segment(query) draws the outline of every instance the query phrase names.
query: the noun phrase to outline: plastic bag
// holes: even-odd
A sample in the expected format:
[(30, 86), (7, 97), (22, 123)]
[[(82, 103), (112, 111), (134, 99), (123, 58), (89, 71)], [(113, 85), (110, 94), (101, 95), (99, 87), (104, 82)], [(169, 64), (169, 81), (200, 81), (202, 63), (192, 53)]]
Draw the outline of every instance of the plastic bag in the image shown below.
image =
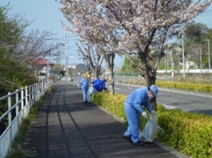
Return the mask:
[(92, 90), (92, 86), (90, 87), (89, 88), (87, 92), (87, 101), (90, 102), (91, 102), (91, 96)]
[(151, 114), (149, 119), (146, 124), (143, 130), (139, 135), (139, 137), (142, 141), (147, 142), (153, 142), (154, 140), (155, 133), (158, 131), (158, 128), (156, 127), (158, 118), (156, 114)]

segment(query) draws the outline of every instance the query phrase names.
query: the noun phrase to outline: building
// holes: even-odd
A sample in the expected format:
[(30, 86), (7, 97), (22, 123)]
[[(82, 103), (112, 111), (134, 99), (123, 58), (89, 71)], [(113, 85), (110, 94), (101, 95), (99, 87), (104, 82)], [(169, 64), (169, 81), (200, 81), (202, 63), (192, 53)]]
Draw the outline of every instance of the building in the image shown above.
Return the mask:
[(54, 63), (50, 61), (46, 60), (48, 59), (40, 58), (36, 58), (38, 59), (34, 59), (30, 60), (29, 65), (30, 65), (30, 69), (31, 67), (35, 72), (36, 75), (38, 75), (42, 73), (43, 73), (47, 74), (50, 70), (51, 72), (51, 70), (54, 65)]

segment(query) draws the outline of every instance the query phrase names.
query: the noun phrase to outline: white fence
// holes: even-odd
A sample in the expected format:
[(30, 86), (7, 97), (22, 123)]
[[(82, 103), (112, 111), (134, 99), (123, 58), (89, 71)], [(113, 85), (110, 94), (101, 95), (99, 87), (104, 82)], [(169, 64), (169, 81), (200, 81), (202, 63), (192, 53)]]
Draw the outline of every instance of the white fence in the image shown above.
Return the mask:
[(7, 121), (7, 126), (5, 130), (3, 130), (3, 133), (0, 133), (0, 158), (5, 158), (8, 152), (12, 142), (18, 131), (19, 127), (21, 124), (23, 118), (27, 117), (30, 111), (30, 107), (36, 102), (40, 99), (41, 96), (45, 93), (48, 88), (52, 83), (52, 81), (50, 80), (44, 80), (42, 81), (34, 84), (30, 86), (26, 86), (25, 88), (22, 88), (13, 92), (9, 92), (8, 95), (6, 95), (0, 98), (0, 106), (1, 106), (6, 103), (7, 103), (8, 107), (7, 111), (3, 114), (0, 117), (0, 129), (2, 130), (4, 124), (2, 123), (4, 119), (4, 122)]
[[(210, 73), (211, 74), (212, 73), (212, 69), (188, 69), (190, 70), (185, 70), (185, 74), (186, 73)], [(157, 73), (170, 73), (173, 71), (171, 70), (157, 70)], [(184, 72), (181, 68), (181, 70), (174, 70), (174, 73), (183, 73)]]

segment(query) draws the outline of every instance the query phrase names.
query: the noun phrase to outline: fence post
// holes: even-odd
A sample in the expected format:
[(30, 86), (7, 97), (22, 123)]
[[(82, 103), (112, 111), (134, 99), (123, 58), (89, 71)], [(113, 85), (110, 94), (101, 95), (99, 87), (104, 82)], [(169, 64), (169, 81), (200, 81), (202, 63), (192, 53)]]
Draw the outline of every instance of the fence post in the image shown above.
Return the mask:
[(32, 100), (32, 105), (35, 103), (34, 98), (35, 98), (34, 95), (34, 83), (31, 88)]
[(11, 125), (12, 120), (11, 107), (12, 102), (11, 97), (10, 93), (11, 94), (12, 93), (8, 92), (8, 113), (9, 111), (8, 116), (8, 126), (10, 129), (10, 133), (9, 142), (13, 141), (12, 140), (12, 136)]
[(17, 88), (16, 93), (16, 118), (18, 116), (19, 108), (19, 103), (18, 105), (19, 99), (19, 90)]
[(27, 116), (29, 114), (29, 110), (28, 99), (28, 88), (29, 87), (25, 86), (25, 105), (27, 109)]
[(23, 101), (24, 97), (24, 90), (25, 89), (21, 88), (21, 110), (23, 110), (24, 106), (24, 99)]
[(28, 88), (29, 87), (25, 86), (25, 105), (29, 104), (28, 103)]
[(27, 86), (30, 88), (28, 88), (29, 98), (30, 108), (32, 105), (32, 93), (31, 86)]
[(38, 101), (38, 99), (39, 87), (38, 88), (39, 84), (37, 82), (35, 86), (36, 90), (36, 101)]

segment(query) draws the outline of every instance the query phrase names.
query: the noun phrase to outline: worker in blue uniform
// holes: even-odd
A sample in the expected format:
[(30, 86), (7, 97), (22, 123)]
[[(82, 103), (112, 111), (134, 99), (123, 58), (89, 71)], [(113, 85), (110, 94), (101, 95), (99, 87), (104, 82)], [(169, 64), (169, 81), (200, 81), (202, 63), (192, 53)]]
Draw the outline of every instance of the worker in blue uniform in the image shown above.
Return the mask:
[(90, 88), (89, 89), (88, 95), (87, 96), (87, 100), (90, 101), (91, 99), (90, 98), (92, 95), (93, 94), (97, 92), (100, 92), (104, 90), (107, 90), (106, 83), (108, 79), (108, 78), (105, 77), (103, 80), (99, 79), (97, 79), (93, 81), (92, 80), (92, 84)]
[(139, 146), (143, 146), (145, 142), (141, 142), (139, 139), (139, 135), (138, 131), (140, 119), (140, 115), (141, 113), (144, 118), (148, 119), (147, 113), (146, 113), (142, 107), (143, 106), (151, 113), (155, 113), (155, 112), (151, 107), (148, 100), (149, 99), (157, 96), (158, 90), (157, 86), (153, 85), (152, 85), (148, 88), (139, 88), (131, 92), (127, 97), (124, 103), (124, 108), (128, 123), (128, 127), (124, 134), (124, 138), (126, 139), (135, 145)]
[(87, 103), (87, 94), (89, 85), (89, 81), (91, 77), (91, 75), (90, 74), (86, 74), (86, 77), (81, 80), (78, 86), (80, 88), (82, 88), (83, 99), (83, 103)]

